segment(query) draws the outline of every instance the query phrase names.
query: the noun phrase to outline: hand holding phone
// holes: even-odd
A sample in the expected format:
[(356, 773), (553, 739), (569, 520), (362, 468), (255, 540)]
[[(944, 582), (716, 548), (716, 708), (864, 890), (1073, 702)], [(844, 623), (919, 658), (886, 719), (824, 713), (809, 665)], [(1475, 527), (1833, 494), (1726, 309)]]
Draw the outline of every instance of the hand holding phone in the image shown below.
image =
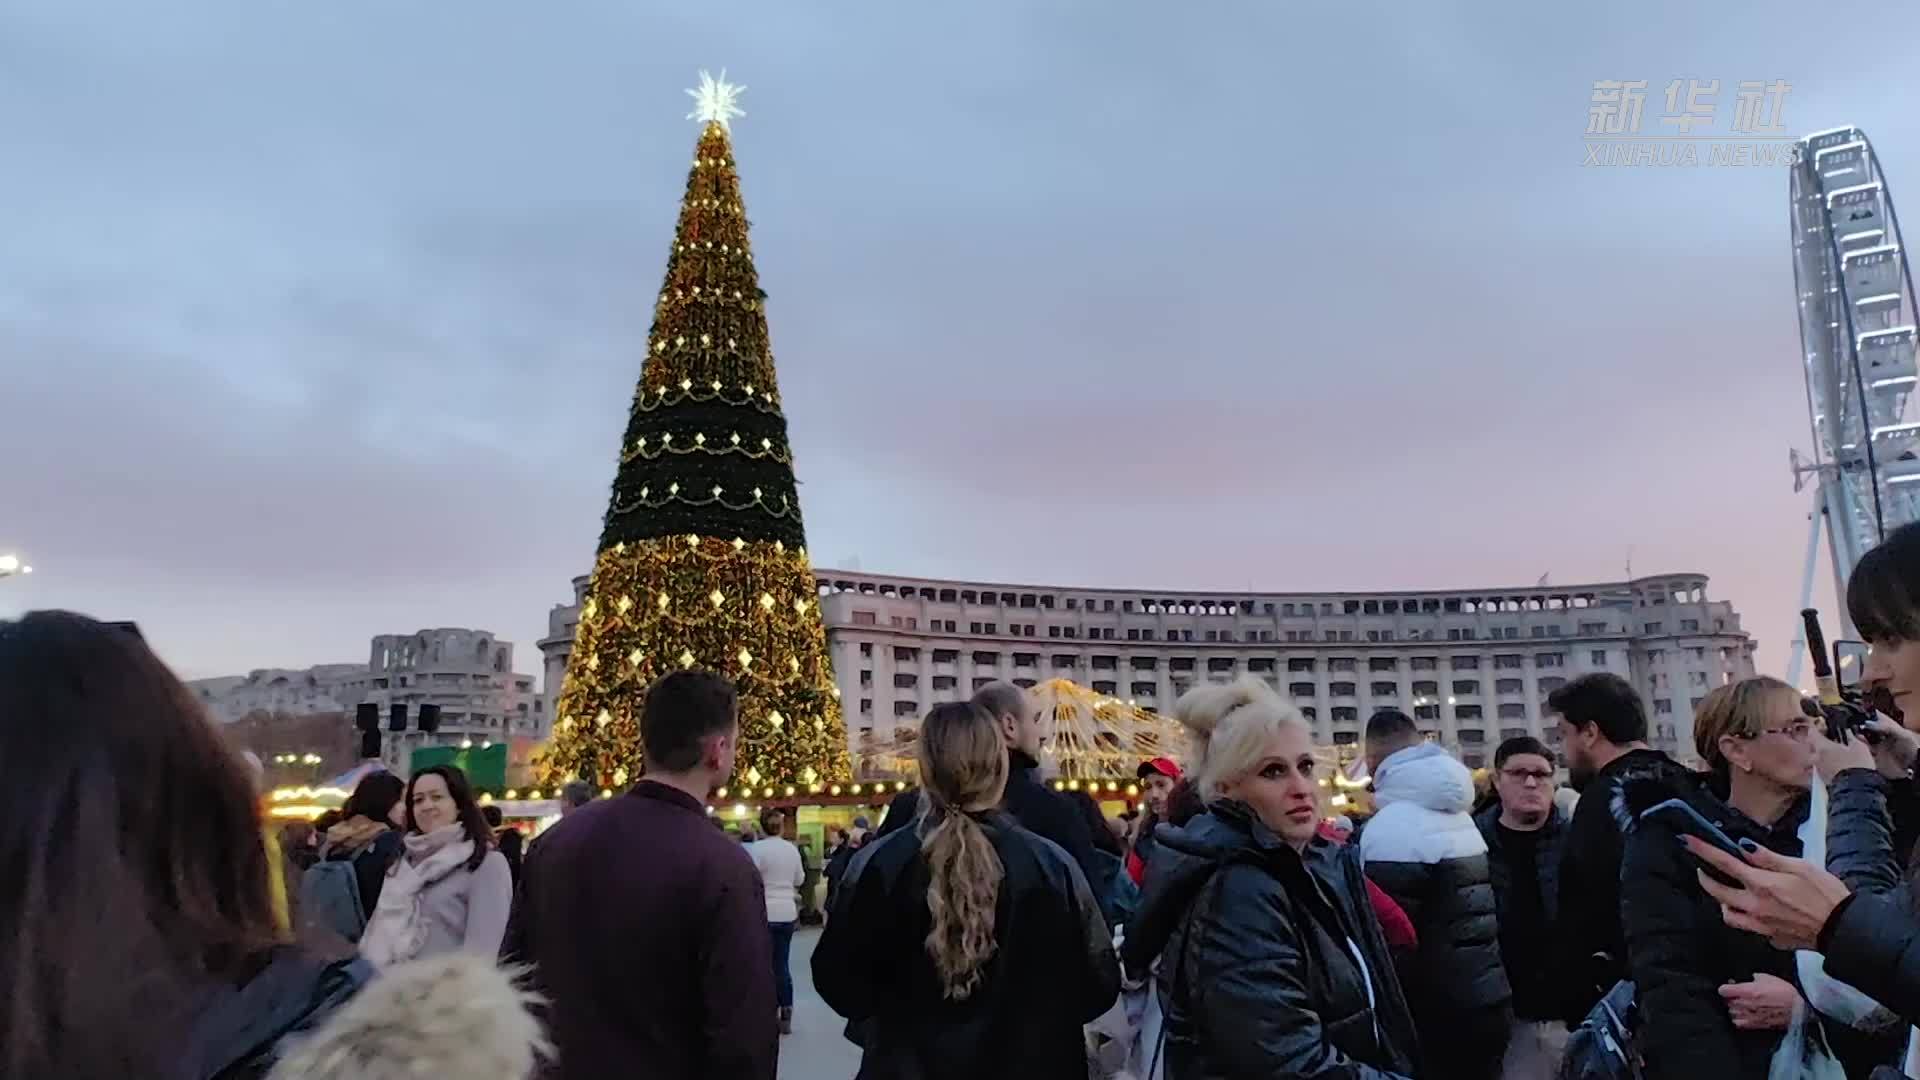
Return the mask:
[[(1642, 822), (1656, 822), (1682, 836), (1692, 836), (1728, 855), (1743, 862), (1749, 861), (1740, 846), (1720, 828), (1701, 815), (1683, 799), (1671, 798), (1650, 807), (1639, 816)], [(1696, 858), (1694, 863), (1707, 875), (1722, 884), (1732, 888), (1742, 888), (1741, 884), (1709, 864)]]

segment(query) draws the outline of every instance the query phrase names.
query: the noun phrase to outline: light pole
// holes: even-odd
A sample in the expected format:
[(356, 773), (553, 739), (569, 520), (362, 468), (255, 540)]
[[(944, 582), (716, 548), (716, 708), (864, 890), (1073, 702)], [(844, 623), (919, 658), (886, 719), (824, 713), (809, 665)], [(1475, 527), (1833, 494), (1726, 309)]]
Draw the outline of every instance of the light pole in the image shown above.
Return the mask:
[(0, 555), (0, 579), (18, 575), (21, 576), (33, 574), (33, 567), (23, 563), (17, 555), (9, 553)]

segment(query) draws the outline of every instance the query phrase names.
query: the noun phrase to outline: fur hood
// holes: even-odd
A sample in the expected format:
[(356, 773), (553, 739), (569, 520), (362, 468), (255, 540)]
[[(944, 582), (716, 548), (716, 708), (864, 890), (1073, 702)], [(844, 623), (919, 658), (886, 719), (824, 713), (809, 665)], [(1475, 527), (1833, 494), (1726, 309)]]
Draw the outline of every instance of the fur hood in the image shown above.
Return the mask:
[(1375, 799), (1377, 806), (1383, 809), (1397, 802), (1411, 802), (1425, 809), (1442, 813), (1468, 813), (1473, 805), (1475, 793), (1471, 772), (1438, 744), (1429, 742), (1403, 749), (1388, 756), (1381, 764), (1374, 777)]
[(309, 1036), (292, 1043), (267, 1080), (415, 1080), (423, 1076), (523, 1080), (531, 1074), (538, 1058), (549, 1057), (552, 1050), (531, 1010), (538, 1000), (516, 987), (512, 974), (482, 956), (454, 952), (403, 964), (385, 971)]
[(325, 845), (328, 852), (356, 853), (390, 830), (388, 824), (357, 815), (332, 826), (325, 833)]

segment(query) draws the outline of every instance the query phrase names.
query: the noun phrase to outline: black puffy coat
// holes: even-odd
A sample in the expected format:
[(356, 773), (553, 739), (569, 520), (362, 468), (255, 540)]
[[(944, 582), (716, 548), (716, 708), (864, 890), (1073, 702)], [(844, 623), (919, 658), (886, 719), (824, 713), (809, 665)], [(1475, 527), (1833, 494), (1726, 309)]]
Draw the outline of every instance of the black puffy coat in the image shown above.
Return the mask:
[(1362, 831), (1359, 844), (1367, 875), (1405, 910), (1418, 936), (1418, 953), (1404, 972), (1407, 993), (1425, 1039), (1451, 1026), (1463, 1014), (1498, 1010), (1513, 996), (1499, 953), (1497, 907), (1486, 844), (1468, 811), (1474, 798), (1471, 773), (1437, 744), (1426, 744), (1397, 752), (1382, 763), (1373, 780), (1380, 808)]
[[(1641, 1028), (1639, 1043), (1649, 1080), (1696, 1080), (1709, 1076), (1765, 1077), (1784, 1032), (1736, 1030), (1718, 988), (1727, 982), (1744, 982), (1763, 972), (1799, 985), (1793, 953), (1776, 949), (1764, 938), (1726, 926), (1718, 904), (1697, 884), (1697, 865), (1672, 830), (1655, 821), (1638, 821), (1629, 826), (1621, 875), (1622, 920), (1630, 975), (1636, 985)], [(1796, 833), (1808, 810), (1803, 798), (1771, 828), (1757, 824), (1698, 783), (1644, 780), (1658, 791), (1628, 795), (1628, 803), (1641, 810), (1668, 797), (1679, 797), (1737, 841), (1745, 838), (1776, 852), (1796, 857), (1802, 849)]]
[(1058, 846), (1024, 829), (1003, 813), (979, 816), (1005, 871), (995, 910), (995, 950), (983, 969), (981, 984), (963, 1001), (949, 1001), (924, 944), (932, 926), (927, 900), (930, 878), (916, 829), (904, 829), (870, 842), (855, 856), (839, 886), (835, 908), (811, 959), (814, 984), (825, 1002), (856, 1025), (865, 1051), (857, 1080), (960, 1078), (1086, 1077), (1087, 1063), (1083, 1026), (1108, 1010), (1117, 999), (1120, 978), (1108, 927), (1082, 873)]
[(1384, 938), (1367, 897), (1365, 877), (1354, 851), (1318, 838), (1299, 853), (1265, 828), (1243, 804), (1221, 800), (1183, 827), (1160, 826), (1140, 910), (1128, 927), (1124, 948), (1130, 971), (1141, 972), (1157, 957), (1166, 1031), (1165, 1058), (1168, 1080), (1261, 1076), (1379, 1080), (1412, 1075), (1417, 1041)]
[(1909, 1023), (1920, 1022), (1920, 906), (1916, 906), (1911, 882), (1903, 879), (1886, 802), (1887, 784), (1872, 770), (1853, 769), (1840, 773), (1831, 787), (1828, 826), (1828, 869), (1854, 891), (1829, 918), (1818, 943), (1828, 975), (1846, 982), (1897, 1013)]

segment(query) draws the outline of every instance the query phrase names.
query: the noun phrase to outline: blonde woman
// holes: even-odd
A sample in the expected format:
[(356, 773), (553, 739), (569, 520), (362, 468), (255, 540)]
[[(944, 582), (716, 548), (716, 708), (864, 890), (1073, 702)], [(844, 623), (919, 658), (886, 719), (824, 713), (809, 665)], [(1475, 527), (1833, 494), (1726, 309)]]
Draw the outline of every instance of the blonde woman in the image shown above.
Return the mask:
[(1257, 679), (1189, 690), (1175, 705), (1174, 717), (1188, 729), (1195, 752), (1189, 772), (1207, 809), (1180, 827), (1161, 826), (1140, 910), (1126, 930), (1128, 971), (1140, 973), (1157, 960), (1165, 1033), (1155, 1061), (1141, 1063), (1143, 1074), (1185, 1080), (1249, 1076), (1390, 1080), (1412, 1074), (1416, 1038), (1355, 849), (1317, 836), (1322, 814), (1311, 731), (1297, 709)]
[(925, 807), (915, 826), (871, 841), (854, 856), (839, 887), (832, 917), (812, 957), (814, 984), (823, 999), (861, 1032), (865, 1052), (857, 1080), (962, 1077), (1085, 1077), (1088, 1071), (1083, 1027), (1115, 1003), (1120, 978), (1105, 922), (1080, 869), (1062, 849), (1022, 828), (1000, 809), (1009, 769), (1007, 750), (991, 714), (971, 702), (937, 705), (924, 720), (918, 746)]

